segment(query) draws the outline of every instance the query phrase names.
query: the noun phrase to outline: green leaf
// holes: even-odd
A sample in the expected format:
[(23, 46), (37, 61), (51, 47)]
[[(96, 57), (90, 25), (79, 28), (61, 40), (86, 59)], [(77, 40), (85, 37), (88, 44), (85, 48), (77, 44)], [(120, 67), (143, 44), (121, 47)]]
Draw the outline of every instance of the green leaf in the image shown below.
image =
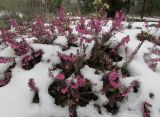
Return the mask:
[(118, 89), (113, 88), (109, 88), (110, 93), (111, 92), (114, 92)]

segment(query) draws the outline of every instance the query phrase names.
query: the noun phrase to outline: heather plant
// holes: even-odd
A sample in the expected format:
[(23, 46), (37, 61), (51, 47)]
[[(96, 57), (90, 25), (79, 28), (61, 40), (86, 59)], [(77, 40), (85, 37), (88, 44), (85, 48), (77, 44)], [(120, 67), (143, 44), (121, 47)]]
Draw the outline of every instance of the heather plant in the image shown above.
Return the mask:
[(38, 87), (37, 87), (35, 82), (33, 78), (30, 78), (28, 82), (28, 86), (33, 93), (34, 91), (34, 97), (32, 101), (34, 103), (39, 103), (39, 95), (38, 91), (39, 93)]
[(149, 108), (153, 106), (147, 102), (144, 102), (143, 107), (143, 117), (152, 117), (150, 116), (150, 112)]
[(77, 53), (76, 54), (70, 53), (69, 55), (63, 54), (58, 52), (58, 56), (59, 56), (61, 60), (61, 64), (56, 65), (56, 67), (62, 69), (66, 77), (68, 77), (72, 74), (74, 73), (76, 74), (80, 73), (80, 69), (84, 66), (85, 60), (86, 53), (85, 55), (86, 48), (84, 44), (83, 44), (80, 49), (77, 49)]
[(127, 98), (128, 94), (129, 93), (130, 93), (133, 88), (133, 90), (136, 94), (137, 93), (139, 89), (140, 85), (140, 83), (139, 82), (135, 80), (136, 81), (131, 82), (130, 86), (126, 88), (122, 88), (122, 84), (121, 84), (119, 79), (120, 77), (120, 76), (117, 70), (114, 70), (112, 71), (107, 75), (108, 76), (103, 78), (104, 81), (103, 86), (103, 93), (104, 91), (109, 100), (108, 102), (103, 104), (103, 105), (107, 110), (108, 111), (112, 113), (112, 114), (116, 114), (118, 112), (119, 108), (119, 102), (121, 102), (125, 99)]
[(159, 21), (157, 24), (154, 24), (154, 28), (156, 28), (155, 32), (153, 33), (155, 34), (152, 34), (148, 33), (152, 30), (148, 28), (150, 27), (148, 23), (146, 21), (145, 26), (145, 27), (147, 31), (141, 31), (141, 33), (138, 33), (137, 36), (138, 40), (142, 41), (147, 40), (153, 43), (153, 44), (160, 45), (160, 40), (156, 38), (156, 35), (158, 31), (160, 28), (159, 23), (160, 25)]
[(42, 50), (37, 50), (39, 51), (32, 52), (31, 55), (26, 55), (22, 58), (21, 67), (25, 69), (25, 70), (29, 70), (33, 68), (35, 65), (41, 61), (43, 52)]
[[(160, 61), (159, 56), (160, 52), (159, 48), (155, 45), (153, 47), (148, 49), (150, 51), (145, 53), (144, 52), (143, 58), (145, 62), (151, 70), (156, 71), (156, 68), (159, 61)], [(152, 56), (157, 56), (157, 58), (156, 58)]]
[(125, 60), (127, 61), (123, 64), (122, 68), (126, 68), (130, 63), (138, 52), (142, 45), (143, 45), (144, 41), (143, 41), (141, 42), (140, 42), (136, 49), (126, 58), (129, 58)]
[(65, 80), (65, 75), (62, 73), (60, 73), (53, 78), (55, 79), (54, 81), (50, 86), (48, 90), (49, 90), (49, 94), (54, 98), (55, 98), (55, 102), (57, 105), (61, 105), (63, 107), (65, 106), (69, 106), (69, 116), (72, 117), (77, 117), (77, 113), (76, 110), (78, 105), (83, 107), (90, 103), (88, 102), (92, 100), (97, 100), (98, 98), (92, 91), (92, 83), (88, 80), (81, 74), (76, 74), (72, 80), (66, 79)]
[(82, 15), (77, 25), (76, 30), (76, 32), (77, 30), (79, 34), (90, 34), (90, 32), (88, 28), (87, 30), (87, 26), (86, 26), (84, 18), (83, 19)]
[(0, 57), (0, 63), (6, 63), (15, 62), (15, 58), (11, 57)]
[(157, 45), (160, 45), (160, 41), (157, 39), (156, 38), (156, 37), (146, 32), (142, 31), (140, 32), (142, 33), (137, 34), (137, 36), (138, 40), (142, 41), (147, 40)]
[[(95, 106), (100, 114), (102, 106), (107, 109), (110, 113), (114, 114), (118, 112), (120, 102), (127, 98), (128, 94), (133, 90), (133, 92), (137, 93), (141, 84), (137, 81), (133, 81), (129, 87), (123, 87), (123, 84), (121, 83), (121, 79), (129, 75), (129, 74), (126, 68), (127, 66), (135, 56), (142, 45), (145, 39), (142, 40), (142, 41), (135, 50), (130, 56), (126, 56), (126, 61), (122, 67), (120, 67), (115, 63), (122, 61), (123, 57), (120, 56), (118, 51), (120, 47), (124, 46), (129, 42), (130, 38), (129, 36), (123, 37), (121, 41), (114, 47), (110, 46), (110, 40), (117, 32), (121, 31), (123, 26), (123, 22), (125, 19), (124, 13), (121, 11), (116, 13), (116, 16), (112, 23), (111, 29), (106, 33), (102, 33), (102, 25), (106, 24), (108, 21), (103, 22), (99, 19), (90, 18), (88, 24), (82, 15), (76, 26), (76, 30), (78, 33), (76, 35), (70, 27), (71, 22), (69, 17), (65, 15), (64, 7), (59, 7), (57, 13), (57, 17), (51, 19), (49, 24), (46, 24), (44, 18), (37, 18), (34, 22), (29, 25), (29, 34), (27, 31), (26, 34), (37, 38), (33, 43), (49, 44), (53, 44), (57, 36), (63, 35), (67, 37), (67, 46), (62, 47), (63, 52), (57, 52), (57, 54), (60, 59), (60, 63), (55, 65), (48, 69), (49, 75), (53, 80), (52, 84), (48, 87), (48, 92), (55, 100), (55, 104), (64, 107), (69, 105), (69, 117), (77, 117), (77, 112), (76, 110), (78, 106), (84, 107), (92, 100), (96, 101), (98, 97), (92, 88), (94, 84), (84, 76), (82, 75), (81, 70), (85, 65), (87, 65), (92, 68), (96, 69), (95, 74), (102, 74), (103, 76), (102, 80), (103, 84), (102, 89), (98, 93), (100, 92), (108, 98), (108, 102), (102, 105), (95, 104), (94, 108)], [(23, 39), (19, 42), (14, 39), (19, 35), (22, 36), (23, 30), (14, 19), (10, 21), (16, 32), (13, 32), (2, 30), (1, 38), (3, 39), (2, 42), (9, 46), (14, 50), (16, 55), (22, 57), (21, 66), (24, 70), (29, 70), (31, 69), (42, 60), (43, 50), (34, 51), (29, 45), (26, 40), (22, 38)], [(39, 103), (39, 90), (35, 83), (34, 79), (30, 78), (28, 82), (28, 86), (34, 94), (33, 103)], [(0, 57), (0, 63), (15, 62), (15, 58), (9, 57)], [(71, 46), (78, 47), (77, 53), (64, 54), (64, 50), (68, 50)], [(89, 59), (86, 55), (87, 45), (93, 42), (94, 44), (89, 57)], [(10, 73), (6, 79), (0, 82), (0, 86), (6, 84), (11, 77)], [(91, 35), (91, 39), (86, 37), (87, 34)], [(59, 73), (55, 74), (54, 71), (59, 69)]]
[(123, 21), (125, 20), (125, 16), (123, 11), (117, 11), (115, 17), (115, 18), (112, 22), (112, 26), (109, 32), (108, 32), (110, 36), (111, 37), (115, 35), (115, 34), (121, 30), (122, 30), (123, 26)]
[(22, 34), (23, 32), (22, 28), (21, 28), (15, 19), (11, 19), (10, 21), (10, 25), (13, 26), (10, 28), (15, 28), (15, 30), (17, 33), (18, 34)]
[(21, 38), (23, 39), (19, 42), (18, 42), (15, 40), (16, 36), (15, 34), (6, 30), (2, 30), (1, 33), (0, 37), (2, 38), (2, 42), (6, 44), (6, 45), (11, 47), (15, 52), (15, 53), (17, 56), (21, 56), (27, 54), (27, 52), (28, 52), (30, 48), (28, 43), (27, 43), (25, 39)]
[[(8, 67), (8, 68), (4, 73), (4, 78), (0, 80), (0, 87), (6, 86), (10, 81), (12, 77), (12, 69), (15, 67), (16, 63), (14, 61), (13, 64)], [(11, 58), (10, 57), (10, 59), (11, 59)], [(7, 60), (7, 62), (8, 62), (8, 61)], [(10, 61), (9, 60), (9, 62), (10, 62)], [(5, 63), (6, 63), (6, 62), (5, 61)]]

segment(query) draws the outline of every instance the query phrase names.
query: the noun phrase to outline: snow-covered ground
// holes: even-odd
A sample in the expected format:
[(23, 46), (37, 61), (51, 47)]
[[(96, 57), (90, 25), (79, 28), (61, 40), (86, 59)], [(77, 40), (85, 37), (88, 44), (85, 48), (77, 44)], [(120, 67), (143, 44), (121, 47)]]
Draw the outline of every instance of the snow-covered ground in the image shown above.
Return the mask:
[[(5, 86), (0, 88), (0, 109), (1, 117), (68, 117), (69, 115), (68, 106), (62, 108), (62, 107), (58, 106), (54, 103), (54, 99), (48, 94), (48, 86), (52, 83), (53, 79), (49, 77), (48, 72), (48, 68), (53, 64), (60, 63), (60, 59), (57, 55), (57, 51), (62, 52), (62, 48), (60, 46), (56, 45), (35, 44), (30, 41), (30, 46), (34, 48), (35, 50), (42, 49), (44, 53), (42, 59), (40, 63), (36, 64), (34, 68), (30, 70), (24, 70), (21, 68), (21, 64), (18, 64), (16, 66), (12, 71), (12, 78), (10, 82)], [(146, 102), (150, 103), (152, 106), (150, 109), (151, 113), (151, 117), (160, 117), (160, 64), (158, 64), (156, 72), (152, 71), (147, 65), (144, 61), (143, 57), (144, 53), (148, 52), (148, 48), (150, 48), (154, 45), (151, 42), (145, 41), (140, 49), (128, 67), (131, 76), (120, 80), (124, 86), (128, 86), (133, 80), (137, 79), (140, 83), (140, 89), (138, 93), (132, 93), (134, 92), (129, 93), (128, 98), (120, 104), (120, 109), (117, 115), (112, 115), (103, 108), (102, 114), (99, 114), (92, 104), (102, 104), (108, 99), (104, 96), (100, 92), (98, 101), (92, 101), (85, 107), (78, 107), (77, 110), (78, 117), (143, 117), (143, 103)], [(137, 22), (132, 24), (133, 28), (129, 29), (125, 29), (114, 36), (111, 40), (121, 41), (121, 39), (127, 35), (131, 36), (130, 37), (130, 42), (126, 45), (129, 51), (128, 55), (133, 52), (140, 42), (137, 38), (136, 35), (142, 31), (140, 30), (147, 30), (144, 26), (144, 22)], [(97, 74), (99, 75), (94, 74), (95, 70), (86, 65), (81, 69), (81, 73), (87, 78), (93, 82), (97, 84), (93, 89), (98, 90), (102, 87), (102, 83), (101, 79), (103, 74)], [(32, 103), (34, 93), (30, 91), (27, 83), (30, 78), (34, 79), (39, 90), (40, 103), (36, 104)], [(0, 56), (14, 56), (13, 50), (9, 47), (6, 48), (0, 51)], [(66, 38), (60, 35), (54, 42), (58, 44), (66, 45)], [(0, 64), (0, 75), (4, 72), (10, 64)], [(62, 53), (76, 52), (76, 48), (74, 47)], [(123, 46), (119, 51), (122, 56), (126, 56), (125, 55)], [(89, 52), (93, 46), (93, 43), (90, 43), (87, 51)], [(149, 96), (151, 92), (155, 96), (151, 99)], [(107, 30), (108, 26), (103, 26), (103, 31)], [(151, 33), (154, 33), (155, 29), (153, 27)], [(157, 36), (160, 36), (160, 32), (156, 32)], [(18, 62), (21, 58), (17, 58), (16, 61)], [(142, 29), (138, 29), (135, 27), (142, 27)], [(51, 60), (47, 62), (48, 58)]]

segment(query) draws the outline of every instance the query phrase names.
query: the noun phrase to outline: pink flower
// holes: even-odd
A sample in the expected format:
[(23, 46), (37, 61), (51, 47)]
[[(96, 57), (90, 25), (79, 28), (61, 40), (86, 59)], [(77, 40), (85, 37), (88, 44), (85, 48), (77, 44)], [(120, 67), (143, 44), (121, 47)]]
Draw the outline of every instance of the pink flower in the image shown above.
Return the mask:
[(160, 20), (156, 26), (154, 27), (159, 28), (160, 28)]
[(58, 52), (58, 56), (60, 56), (61, 60), (67, 62), (75, 62), (77, 58), (77, 56), (75, 54), (71, 53), (69, 54), (71, 55), (67, 55), (59, 53)]
[(125, 91), (124, 91), (120, 94), (122, 97), (126, 97), (127, 96), (127, 92)]
[(24, 56), (22, 60), (24, 62), (22, 63), (27, 63), (33, 59), (34, 58), (30, 55), (25, 55), (27, 56)]
[(19, 34), (22, 34), (22, 30), (15, 19), (11, 19), (13, 20), (10, 20), (10, 24), (14, 27)]
[(79, 87), (78, 83), (76, 83), (72, 81), (68, 81), (67, 84), (70, 88), (75, 90), (79, 88)]
[(117, 44), (119, 45), (115, 46), (118, 48), (123, 45), (124, 46), (126, 42), (127, 44), (130, 40), (130, 38), (128, 34), (127, 36), (122, 38), (121, 42)]
[(65, 77), (63, 73), (59, 73), (55, 78), (59, 80), (64, 80), (65, 78)]
[(115, 19), (112, 23), (111, 33), (113, 31), (117, 31), (118, 30), (122, 27), (122, 23), (125, 19), (125, 17), (123, 11), (120, 11), (116, 12), (116, 14)]
[(119, 75), (118, 71), (114, 70), (112, 70), (109, 74), (108, 76), (109, 80), (111, 86), (115, 88), (120, 88), (121, 87), (121, 83), (119, 79)]
[(83, 17), (81, 15), (79, 22), (80, 25), (84, 25), (85, 23), (85, 21)]
[(99, 33), (101, 30), (101, 22), (98, 20), (94, 20), (92, 17), (90, 21), (88, 24), (89, 27), (90, 25), (91, 31), (92, 31), (96, 33)]
[(82, 76), (84, 75), (78, 75), (77, 77), (76, 75), (77, 83), (79, 86), (79, 87), (83, 87), (86, 83), (86, 79)]
[(152, 105), (146, 102), (144, 102), (143, 107), (143, 117), (150, 117), (150, 112), (149, 107), (152, 107)]
[(14, 62), (15, 60), (15, 58), (9, 57), (0, 57), (0, 63), (5, 63)]
[(81, 37), (80, 40), (80, 42), (91, 43), (92, 41), (92, 39), (88, 39), (85, 37)]
[(68, 91), (67, 87), (65, 87), (61, 89), (61, 93), (64, 94), (66, 94)]
[(145, 28), (148, 28), (149, 27), (148, 22), (145, 22)]
[(37, 92), (38, 91), (38, 87), (37, 89), (34, 79), (30, 78), (32, 79), (29, 79), (28, 86), (30, 87), (31, 91)]
[(154, 59), (150, 59), (150, 61), (155, 62), (160, 62), (160, 58), (152, 58)]

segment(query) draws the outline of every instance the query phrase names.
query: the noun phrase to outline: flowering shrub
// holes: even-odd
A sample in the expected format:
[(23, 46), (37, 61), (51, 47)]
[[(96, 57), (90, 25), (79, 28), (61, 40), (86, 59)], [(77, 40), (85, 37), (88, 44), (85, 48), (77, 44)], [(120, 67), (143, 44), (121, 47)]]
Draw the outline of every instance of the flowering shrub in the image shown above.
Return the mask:
[(16, 34), (22, 34), (23, 32), (22, 28), (21, 28), (15, 19), (11, 19), (13, 20), (10, 20), (10, 24), (14, 29), (15, 27), (15, 31), (18, 33)]
[(109, 82), (112, 87), (115, 88), (120, 88), (121, 87), (121, 83), (119, 79), (119, 73), (117, 71), (113, 70), (108, 74), (108, 76)]
[(78, 74), (80, 73), (80, 69), (84, 66), (85, 58), (86, 54), (85, 53), (86, 49), (83, 44), (83, 47), (79, 50), (77, 50), (77, 54), (70, 53), (70, 55), (62, 54), (58, 52), (58, 56), (59, 56), (61, 60), (61, 64), (60, 64), (55, 67), (62, 69), (64, 74), (65, 74), (66, 78), (70, 76), (70, 75), (74, 73)]
[(87, 28), (85, 24), (85, 19), (84, 21), (83, 17), (81, 17), (78, 24), (76, 28), (76, 32), (77, 31), (81, 34), (90, 34), (90, 32)]
[(4, 73), (4, 78), (2, 79), (0, 79), (0, 87), (2, 87), (6, 85), (10, 82), (10, 80), (12, 77), (12, 71), (10, 71), (14, 68), (16, 64), (14, 62)]
[(130, 38), (128, 34), (127, 36), (122, 38), (121, 43), (120, 41), (116, 47), (117, 48), (118, 48), (125, 45), (126, 44), (130, 41)]
[[(58, 105), (65, 106), (69, 106), (69, 113), (70, 117), (77, 117), (77, 114), (76, 109), (78, 105), (81, 106), (85, 106), (90, 103), (88, 102), (92, 100), (97, 100), (98, 98), (92, 91), (91, 85), (92, 86), (91, 82), (85, 78), (84, 77), (84, 76), (80, 74), (75, 76), (73, 79), (74, 80), (64, 80), (64, 74), (60, 73), (56, 76), (55, 80), (50, 86), (48, 90), (49, 90), (49, 94), (54, 98), (55, 98), (55, 103)], [(62, 77), (63, 79), (63, 80), (61, 79)], [(58, 80), (57, 78), (58, 76)]]
[(21, 64), (22, 68), (23, 68), (27, 70), (29, 70), (33, 68), (35, 64), (39, 63), (41, 61), (43, 52), (41, 51), (43, 50), (39, 50), (37, 51), (30, 54), (32, 55), (27, 55), (22, 58), (22, 63)]
[(14, 50), (16, 55), (21, 56), (25, 54), (29, 51), (30, 48), (28, 44), (25, 39), (21, 38), (23, 39), (19, 42), (18, 43), (15, 39), (15, 34), (5, 30), (2, 30), (1, 33), (0, 37), (2, 38), (4, 43), (7, 45), (8, 45)]
[(112, 27), (109, 32), (111, 35), (114, 35), (116, 32), (121, 30), (123, 25), (122, 26), (122, 22), (125, 20), (125, 16), (123, 11), (120, 11), (116, 12), (115, 18), (112, 23)]
[[(131, 61), (138, 51), (142, 45), (146, 37), (140, 35), (136, 36), (142, 40), (142, 41), (135, 50), (130, 56), (125, 56), (130, 60), (127, 59), (125, 64), (120, 67), (115, 63), (122, 61), (123, 57), (119, 55), (118, 49), (128, 43), (130, 39), (128, 35), (125, 37), (114, 47), (111, 46), (111, 37), (115, 35), (118, 31), (122, 30), (123, 24), (124, 19), (125, 21), (124, 13), (121, 11), (116, 13), (116, 16), (112, 23), (111, 29), (107, 32), (102, 34), (102, 26), (109, 22), (107, 20), (103, 22), (102, 20), (98, 19), (91, 18), (87, 23), (83, 16), (81, 17), (76, 26), (76, 30), (78, 34), (74, 33), (74, 29), (70, 27), (71, 22), (70, 17), (66, 16), (64, 11), (64, 7), (60, 7), (57, 13), (57, 17), (51, 19), (49, 24), (46, 24), (44, 18), (37, 18), (33, 23), (31, 22), (27, 30), (26, 35), (38, 38), (32, 43), (50, 44), (54, 44), (54, 40), (59, 36), (63, 36), (67, 37), (67, 45), (63, 46), (63, 48), (61, 44), (57, 45), (62, 47), (62, 51), (57, 54), (60, 59), (60, 63), (55, 65), (48, 69), (50, 78), (52, 78), (53, 82), (48, 89), (49, 94), (55, 99), (55, 104), (63, 107), (65, 106), (69, 106), (69, 117), (77, 117), (77, 113), (76, 110), (78, 106), (84, 107), (92, 100), (96, 101), (98, 98), (97, 93), (101, 93), (108, 98), (108, 102), (102, 105), (94, 104), (100, 114), (102, 107), (106, 108), (110, 113), (114, 114), (118, 111), (120, 102), (127, 98), (129, 92), (134, 91), (132, 92), (137, 92), (141, 84), (137, 81), (133, 81), (129, 87), (124, 87), (120, 80), (125, 77), (130, 75), (127, 70), (127, 66)], [(42, 60), (43, 50), (34, 51), (29, 45), (25, 39), (22, 38), (22, 34), (24, 34), (23, 27), (19, 26), (15, 20), (11, 20), (11, 25), (15, 28), (16, 32), (12, 32), (4, 30), (2, 30), (1, 39), (2, 37), (2, 42), (9, 46), (15, 51), (15, 55), (22, 56), (21, 67), (26, 70), (30, 70), (31, 69)], [(95, 84), (94, 84), (84, 76), (82, 75), (81, 70), (85, 65), (87, 65), (95, 70), (95, 74), (100, 74), (104, 77), (102, 79), (103, 85), (100, 90), (101, 91), (96, 92), (92, 89)], [(35, 83), (34, 79), (30, 78), (28, 82), (28, 86), (34, 94), (33, 102), (38, 104), (39, 100), (39, 90)], [(9, 57), (0, 57), (0, 63), (15, 62), (15, 58)], [(69, 49), (71, 47), (77, 47), (77, 53), (64, 54), (64, 51)], [(6, 84), (12, 75), (9, 74), (7, 79), (0, 81), (0, 86)], [(23, 39), (19, 42), (14, 40), (19, 36)], [(90, 48), (86, 48), (93, 44), (94, 44), (89, 53)], [(61, 71), (55, 75), (54, 72), (56, 70)], [(89, 34), (90, 38), (85, 35)]]
[[(114, 86), (110, 87), (108, 85), (106, 81), (104, 84), (105, 85), (103, 89), (103, 90), (108, 98), (109, 99), (108, 103), (107, 103), (103, 105), (107, 110), (113, 114), (116, 114), (119, 109), (119, 107), (118, 103), (124, 100), (127, 96), (130, 91), (131, 93), (131, 88), (132, 90), (133, 88), (134, 92), (138, 92), (139, 86), (140, 88), (140, 84), (139, 82), (135, 80), (136, 81), (133, 81), (129, 87), (125, 89), (122, 89), (122, 87), (120, 87), (120, 83), (116, 83), (118, 87), (114, 87), (116, 88), (112, 87)], [(114, 76), (118, 77), (117, 74), (118, 73), (113, 73), (113, 76), (111, 77), (116, 77)]]
[(4, 63), (15, 62), (15, 58), (11, 57), (0, 57), (0, 63)]
[(35, 79), (30, 78), (32, 79), (29, 79), (28, 83), (28, 87), (31, 88), (29, 89), (35, 93), (34, 97), (32, 101), (34, 103), (39, 103), (39, 96), (38, 91), (39, 91), (34, 80)]
[(144, 102), (143, 107), (143, 117), (150, 117), (150, 112), (149, 107), (152, 107), (152, 105), (146, 102)]
[[(160, 55), (160, 50), (154, 45), (153, 47), (148, 49), (150, 51), (145, 53), (144, 53), (143, 57), (145, 62), (148, 66), (148, 67), (154, 71), (156, 71), (156, 68), (159, 61), (160, 63), (159, 53)], [(154, 58), (151, 56), (156, 55), (157, 57), (156, 59), (154, 56)]]
[(152, 35), (147, 32), (141, 31), (141, 33), (137, 34), (137, 36), (138, 40), (143, 41), (147, 40), (157, 45), (160, 45), (160, 41), (157, 39), (156, 38), (156, 37)]

